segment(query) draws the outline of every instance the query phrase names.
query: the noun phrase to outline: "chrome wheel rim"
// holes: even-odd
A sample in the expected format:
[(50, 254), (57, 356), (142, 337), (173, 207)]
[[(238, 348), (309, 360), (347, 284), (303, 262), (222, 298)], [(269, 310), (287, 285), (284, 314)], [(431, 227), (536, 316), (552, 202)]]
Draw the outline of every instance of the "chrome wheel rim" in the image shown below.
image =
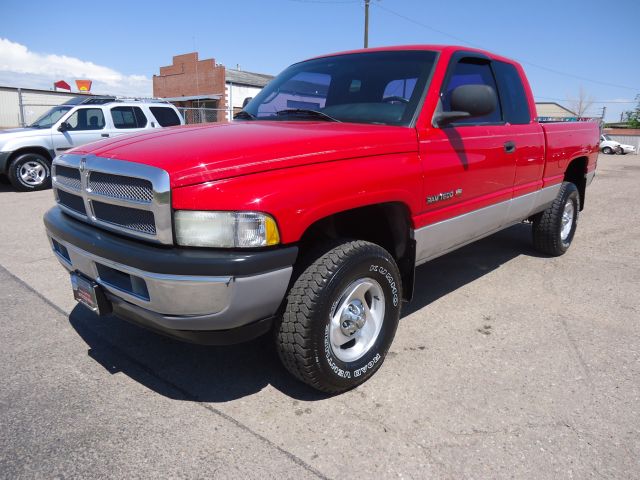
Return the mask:
[(40, 163), (36, 161), (28, 161), (20, 166), (19, 171), (19, 176), (22, 182), (27, 185), (32, 186), (36, 186), (41, 185), (44, 181), (46, 177), (46, 170), (44, 166)]
[(574, 220), (574, 206), (573, 202), (570, 198), (564, 206), (564, 210), (562, 215), (561, 232), (561, 238), (563, 242), (566, 242), (571, 232), (573, 226)]
[(329, 340), (332, 352), (342, 362), (352, 362), (361, 358), (371, 350), (379, 335), (383, 324), (385, 312), (385, 299), (383, 289), (377, 281), (367, 277), (355, 281), (345, 288), (340, 296), (336, 306), (331, 314), (329, 332)]

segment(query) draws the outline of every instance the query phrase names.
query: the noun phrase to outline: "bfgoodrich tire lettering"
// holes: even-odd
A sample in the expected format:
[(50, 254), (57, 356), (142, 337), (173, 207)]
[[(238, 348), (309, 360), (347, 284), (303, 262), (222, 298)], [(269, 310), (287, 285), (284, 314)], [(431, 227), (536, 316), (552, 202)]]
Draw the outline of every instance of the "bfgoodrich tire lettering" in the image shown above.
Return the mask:
[[(337, 393), (348, 390), (362, 383), (372, 376), (382, 364), (397, 329), (402, 295), (400, 275), (395, 261), (388, 252), (379, 246), (365, 241), (346, 241), (318, 256), (299, 276), (290, 290), (282, 320), (276, 328), (276, 339), (279, 355), (285, 367), (297, 378), (319, 390), (331, 393)], [(340, 322), (341, 332), (335, 333), (335, 318), (347, 319), (351, 313), (362, 320), (360, 331), (356, 325)], [(371, 339), (358, 343), (369, 325), (374, 333)], [(373, 317), (366, 317), (375, 310), (380, 316), (377, 334)], [(342, 339), (353, 341), (338, 342), (342, 346), (336, 346), (334, 335), (343, 335)], [(361, 317), (357, 316), (358, 308), (368, 312)], [(355, 308), (354, 312), (348, 311), (348, 307)], [(359, 306), (360, 298), (365, 305)], [(358, 347), (354, 352), (348, 350)], [(354, 337), (343, 337), (349, 334)]]
[(536, 216), (533, 223), (533, 242), (536, 249), (551, 256), (558, 256), (564, 254), (570, 246), (576, 231), (580, 201), (578, 189), (573, 183), (564, 182), (556, 198), (550, 207)]

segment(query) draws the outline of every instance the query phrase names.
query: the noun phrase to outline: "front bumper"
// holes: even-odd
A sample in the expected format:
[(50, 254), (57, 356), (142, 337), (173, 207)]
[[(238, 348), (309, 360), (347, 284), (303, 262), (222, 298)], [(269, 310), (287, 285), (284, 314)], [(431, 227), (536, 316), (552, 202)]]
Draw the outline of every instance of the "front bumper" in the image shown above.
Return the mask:
[[(259, 323), (258, 334), (268, 327), (264, 320), (274, 316), (286, 293), (297, 253), (297, 246), (251, 252), (226, 251), (209, 249), (169, 248), (128, 239), (98, 229), (65, 215), (57, 206), (45, 213), (44, 222), (52, 248), (61, 264), (69, 271), (78, 271), (101, 285), (112, 303), (115, 314), (126, 319), (183, 339), (200, 343), (228, 343), (210, 340), (220, 337), (212, 332), (227, 332), (234, 342), (242, 340), (235, 330), (241, 328), (255, 336), (251, 325)], [(198, 332), (205, 341), (198, 341)]]

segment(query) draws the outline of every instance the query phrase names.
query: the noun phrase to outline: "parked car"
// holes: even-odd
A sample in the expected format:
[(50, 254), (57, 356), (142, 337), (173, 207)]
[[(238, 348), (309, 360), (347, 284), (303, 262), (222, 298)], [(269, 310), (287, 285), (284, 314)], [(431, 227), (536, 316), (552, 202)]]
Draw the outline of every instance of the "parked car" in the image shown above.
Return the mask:
[(600, 137), (600, 150), (605, 154), (620, 154), (635, 153), (636, 150), (634, 146), (620, 143), (614, 140), (608, 135), (602, 134)]
[(55, 156), (75, 147), (106, 138), (164, 127), (184, 124), (184, 121), (175, 106), (161, 100), (129, 100), (112, 97), (75, 97), (64, 104), (53, 107), (28, 127), (0, 131), (0, 175), (5, 174), (15, 188), (22, 191), (38, 190), (50, 187), (51, 181), (51, 163)]
[(199, 126), (80, 147), (56, 157), (52, 182), (57, 203), (43, 218), (54, 254), (70, 273), (75, 298), (99, 315), (111, 313), (153, 330), (186, 341), (211, 344), (234, 343), (271, 332), (283, 364), (295, 377), (324, 392), (341, 392), (361, 384), (379, 369), (394, 338), (403, 301), (409, 301), (415, 289), (433, 288), (429, 284), (415, 285), (416, 266), (519, 222), (530, 221), (534, 246), (545, 255), (560, 256), (570, 249), (588, 186), (595, 176), (600, 126), (591, 122), (538, 124), (533, 96), (520, 64), (487, 52), (459, 47), (410, 46), (372, 49), (329, 55), (297, 63), (285, 70), (249, 102), (231, 124)]

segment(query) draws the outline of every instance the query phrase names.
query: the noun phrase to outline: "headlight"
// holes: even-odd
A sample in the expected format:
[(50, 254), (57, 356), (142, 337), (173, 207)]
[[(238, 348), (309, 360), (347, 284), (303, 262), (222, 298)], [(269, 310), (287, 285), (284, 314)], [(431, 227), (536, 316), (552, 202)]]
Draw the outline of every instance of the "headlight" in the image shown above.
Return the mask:
[(266, 214), (255, 212), (196, 211), (180, 210), (175, 212), (174, 220), (177, 243), (183, 246), (214, 247), (224, 248), (245, 247), (261, 247), (275, 245), (281, 241), (275, 220), (270, 216)]

